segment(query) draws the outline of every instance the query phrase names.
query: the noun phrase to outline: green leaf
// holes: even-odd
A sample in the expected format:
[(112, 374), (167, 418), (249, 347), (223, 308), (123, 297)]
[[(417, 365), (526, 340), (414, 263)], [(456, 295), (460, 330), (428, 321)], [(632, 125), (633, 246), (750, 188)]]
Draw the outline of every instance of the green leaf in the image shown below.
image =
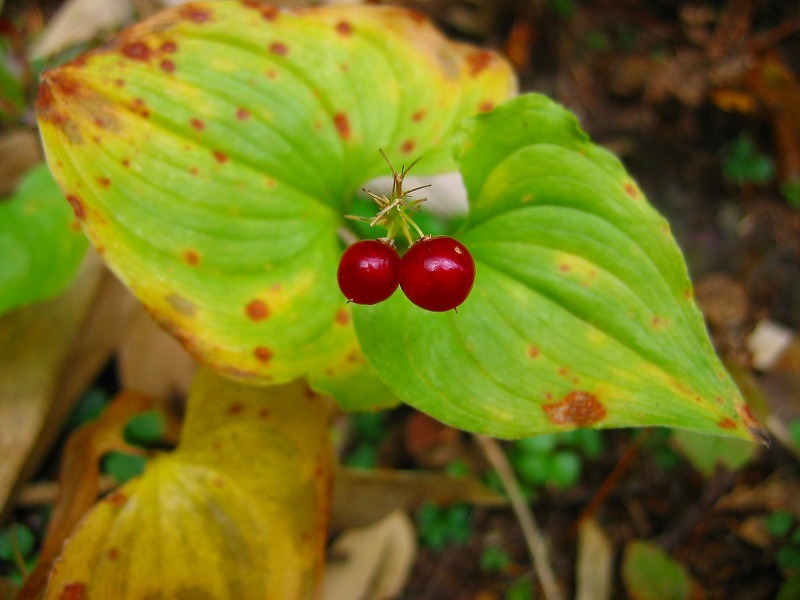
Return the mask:
[(567, 489), (575, 485), (580, 478), (582, 467), (581, 461), (579, 456), (573, 452), (569, 451), (558, 451), (551, 456), (549, 462), (548, 477), (548, 481), (556, 487), (560, 489)]
[(701, 434), (689, 431), (675, 430), (672, 436), (672, 440), (676, 447), (699, 472), (706, 477), (710, 477), (718, 464), (732, 471), (738, 469), (747, 463), (755, 454), (757, 447), (753, 442), (732, 438), (726, 438)]
[(20, 523), (15, 523), (0, 532), (0, 560), (8, 562), (15, 562), (18, 555), (24, 559), (30, 556), (35, 546), (35, 538), (29, 528)]
[(800, 597), (800, 574), (793, 576), (786, 580), (786, 581), (781, 588), (775, 600), (795, 600)]
[(87, 244), (83, 235), (72, 226), (74, 220), (69, 206), (49, 172), (46, 165), (42, 164), (30, 170), (25, 176), (17, 192), (6, 199), (0, 199), (0, 303), (0, 314), (27, 304), (49, 299), (57, 295), (71, 282), (86, 251)]
[(64, 192), (74, 198), (83, 227), (113, 269), (164, 326), (178, 338), (192, 354), (222, 374), (256, 383), (279, 383), (307, 375), (315, 388), (334, 394), (346, 408), (362, 409), (396, 402), (362, 357), (345, 300), (337, 287), (335, 272), (343, 247), (336, 236), (356, 190), (368, 179), (386, 172), (379, 148), (398, 164), (423, 154), (421, 168), (433, 172), (454, 167), (446, 141), (462, 118), (491, 108), (515, 90), (514, 73), (497, 54), (449, 42), (418, 14), (394, 7), (338, 6), (283, 11), (254, 2), (201, 2), (168, 10), (132, 28), (107, 45), (44, 74), (36, 106), (48, 160)]
[(143, 456), (124, 453), (115, 451), (110, 453), (103, 459), (102, 464), (103, 472), (111, 476), (119, 482), (124, 483), (142, 474), (147, 463), (147, 458)]
[(477, 273), (473, 292), (457, 312), (433, 313), (420, 310), (398, 293), (382, 304), (354, 308), (356, 328), (366, 357), (398, 398), (448, 424), (472, 431), (511, 438), (582, 427), (670, 426), (749, 439), (764, 435), (711, 346), (682, 257), (665, 220), (654, 210), (614, 156), (589, 141), (573, 114), (541, 95), (524, 95), (468, 122), (462, 133), (458, 157), (472, 207), (467, 226), (459, 237), (475, 258)]
[(152, 410), (137, 414), (129, 420), (124, 430), (124, 437), (127, 442), (142, 446), (150, 446), (162, 440), (166, 431), (166, 422), (161, 412), (156, 410)]
[(662, 548), (655, 544), (642, 540), (636, 540), (627, 544), (624, 552), (622, 566), (622, 577), (629, 595), (634, 600), (685, 600), (689, 598), (691, 585), (688, 577), (682, 566), (667, 555)]
[(765, 525), (767, 530), (771, 536), (780, 538), (788, 535), (794, 520), (792, 513), (785, 510), (776, 510), (768, 515), (765, 521)]

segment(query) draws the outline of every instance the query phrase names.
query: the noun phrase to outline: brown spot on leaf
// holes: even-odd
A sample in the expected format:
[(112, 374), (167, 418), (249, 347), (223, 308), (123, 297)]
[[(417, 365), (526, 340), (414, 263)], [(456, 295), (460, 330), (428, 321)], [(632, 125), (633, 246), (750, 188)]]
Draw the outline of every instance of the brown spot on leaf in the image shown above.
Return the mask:
[(196, 176), (199, 174), (199, 170), (197, 166), (191, 166), (188, 171), (192, 176)]
[(737, 427), (736, 422), (729, 418), (725, 418), (718, 423), (719, 427), (728, 430), (735, 430)]
[(181, 7), (179, 14), (184, 19), (197, 23), (205, 23), (210, 21), (212, 17), (211, 12), (206, 8), (202, 8), (195, 5), (189, 4)]
[(336, 24), (336, 31), (340, 34), (344, 36), (348, 36), (352, 34), (352, 26), (349, 22), (345, 21), (341, 21)]
[(584, 427), (592, 425), (606, 418), (606, 411), (595, 395), (585, 391), (572, 391), (560, 401), (556, 403), (542, 405), (543, 409), (552, 423), (558, 425), (573, 425), (577, 427)]
[(142, 41), (137, 41), (135, 42), (131, 42), (123, 45), (120, 51), (123, 55), (132, 60), (146, 62), (150, 60), (152, 53), (148, 45)]
[(258, 0), (243, 0), (242, 3), (243, 6), (257, 10), (261, 13), (262, 18), (268, 21), (272, 21), (276, 19), (279, 13), (279, 9), (276, 6), (266, 5)]
[(479, 104), (478, 108), (478, 112), (489, 112), (493, 110), (495, 106), (494, 102), (489, 100), (485, 100)]
[(177, 44), (173, 41), (168, 40), (162, 43), (160, 47), (161, 51), (165, 53), (175, 53), (177, 50)]
[(175, 64), (172, 60), (168, 59), (162, 59), (159, 64), (161, 69), (166, 72), (171, 73), (175, 71)]
[(624, 185), (624, 191), (630, 198), (634, 199), (638, 199), (639, 195), (637, 188), (634, 183), (630, 181), (626, 181)]
[(650, 322), (653, 328), (660, 329), (666, 327), (669, 323), (668, 319), (659, 316), (655, 316), (651, 318)]
[(259, 299), (254, 299), (246, 305), (245, 310), (246, 315), (253, 321), (257, 322), (268, 318), (270, 313), (268, 307), (265, 302)]
[(236, 118), (243, 121), (248, 119), (251, 115), (249, 111), (244, 108), (241, 108), (241, 107), (237, 109), (236, 114)]
[(121, 163), (124, 168), (130, 168), (130, 164), (131, 164), (129, 159), (126, 158), (122, 160)]
[(400, 148), (402, 153), (410, 153), (414, 150), (415, 146), (415, 144), (413, 140), (407, 140), (402, 143), (402, 144)]
[(467, 63), (469, 67), (469, 72), (470, 76), (475, 77), (488, 67), (488, 65), (492, 62), (493, 58), (492, 54), (487, 51), (484, 50), (473, 52), (467, 56)]
[(229, 405), (228, 412), (230, 414), (239, 414), (243, 412), (244, 408), (244, 407), (241, 403), (237, 403), (230, 406)]
[(190, 121), (191, 126), (197, 131), (201, 131), (205, 129), (205, 122), (198, 118), (192, 118)]
[(77, 219), (82, 220), (86, 219), (86, 212), (85, 207), (81, 199), (77, 196), (73, 194), (69, 194), (66, 198), (69, 203), (70, 204)]
[(335, 318), (335, 322), (340, 325), (347, 325), (350, 321), (351, 318), (348, 310), (340, 307), (337, 311)]
[(559, 272), (560, 271), (566, 273), (571, 271), (571, 268), (569, 264), (565, 263), (562, 263), (558, 265)]
[(141, 116), (147, 119), (150, 115), (150, 111), (147, 107), (146, 102), (141, 98), (134, 98), (131, 102), (131, 107), (132, 111)]
[(279, 55), (284, 56), (288, 54), (288, 47), (285, 43), (281, 42), (273, 42), (269, 48), (272, 53)]
[(62, 589), (58, 597), (58, 600), (84, 600), (86, 597), (86, 584), (82, 582), (73, 582), (65, 585)]
[(120, 506), (124, 505), (127, 500), (127, 496), (122, 492), (118, 490), (116, 490), (107, 496), (107, 501), (115, 506)]
[(410, 9), (406, 9), (406, 13), (409, 18), (413, 21), (418, 24), (422, 24), (427, 23), (427, 17), (421, 12), (416, 10)]
[(223, 164), (228, 161), (228, 156), (223, 152), (218, 150), (214, 150), (213, 155), (215, 159), (218, 163)]
[(102, 188), (106, 188), (110, 187), (111, 182), (109, 178), (103, 176), (99, 176), (95, 178), (97, 182)]
[(427, 113), (427, 110), (423, 108), (415, 112), (412, 116), (412, 121), (417, 122), (419, 122), (424, 119)]
[(113, 548), (109, 549), (108, 554), (108, 558), (113, 561), (117, 559), (118, 558), (120, 553), (118, 548)]
[(533, 359), (535, 359), (539, 357), (540, 356), (540, 352), (539, 348), (535, 345), (531, 344), (528, 348), (528, 356)]
[(737, 410), (745, 426), (753, 438), (768, 446), (769, 446), (770, 442), (769, 436), (752, 414), (750, 408), (746, 405), (742, 405), (737, 408)]
[(253, 353), (256, 359), (260, 362), (265, 364), (269, 362), (272, 358), (274, 356), (274, 352), (270, 349), (264, 346), (259, 346), (254, 349)]
[(350, 126), (348, 117), (345, 113), (339, 112), (341, 113), (336, 113), (333, 117), (334, 124), (341, 138), (346, 140), (350, 138), (351, 134)]
[(268, 419), (271, 415), (271, 411), (267, 408), (263, 408), (259, 410), (258, 415), (259, 418), (264, 420)]
[(197, 265), (200, 261), (200, 255), (196, 250), (192, 249), (188, 249), (183, 252), (183, 259), (186, 264), (193, 266)]

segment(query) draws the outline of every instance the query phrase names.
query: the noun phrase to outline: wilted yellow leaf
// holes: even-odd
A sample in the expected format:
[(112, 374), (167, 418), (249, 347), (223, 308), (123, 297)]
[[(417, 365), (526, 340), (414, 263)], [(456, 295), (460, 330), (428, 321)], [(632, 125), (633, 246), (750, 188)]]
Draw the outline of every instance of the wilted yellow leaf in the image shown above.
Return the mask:
[(331, 454), (328, 432), (329, 414), (326, 399), (311, 392), (303, 381), (269, 388), (247, 387), (222, 379), (205, 370), (198, 373), (193, 383), (182, 440), (175, 452), (153, 458), (144, 474), (102, 500), (89, 514), (70, 539), (51, 576), (45, 599), (75, 598), (128, 599), (157, 598), (216, 599), (296, 599), (317, 597), (323, 562), (330, 488)]

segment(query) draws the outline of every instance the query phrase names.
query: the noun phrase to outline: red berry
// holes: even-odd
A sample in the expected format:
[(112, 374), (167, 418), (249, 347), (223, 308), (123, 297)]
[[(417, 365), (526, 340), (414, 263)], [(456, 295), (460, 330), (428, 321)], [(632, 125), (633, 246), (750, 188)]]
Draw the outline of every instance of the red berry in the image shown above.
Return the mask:
[(400, 287), (412, 303), (426, 310), (440, 312), (451, 310), (463, 303), (471, 291), (475, 277), (475, 264), (469, 252), (464, 245), (452, 238), (445, 236), (440, 236), (421, 239), (411, 246), (401, 259), (400, 266)]
[(342, 292), (349, 301), (359, 304), (371, 305), (385, 300), (391, 296), (398, 287), (399, 279), (399, 267), (400, 259), (395, 249), (388, 244), (377, 240), (363, 240), (350, 245), (344, 252), (340, 260), (337, 275), (339, 286)]

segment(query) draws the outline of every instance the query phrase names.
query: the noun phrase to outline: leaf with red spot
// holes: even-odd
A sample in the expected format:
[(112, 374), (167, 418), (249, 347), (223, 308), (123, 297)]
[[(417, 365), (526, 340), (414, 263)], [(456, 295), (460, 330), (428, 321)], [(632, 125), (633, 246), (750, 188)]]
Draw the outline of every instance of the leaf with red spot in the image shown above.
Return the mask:
[[(41, 165), (29, 170), (17, 191), (7, 199), (0, 199), (0, 314), (27, 304), (52, 298), (64, 289), (73, 279), (88, 247), (86, 241), (78, 228), (74, 226), (75, 217), (45, 165)], [(80, 215), (81, 207), (68, 198), (73, 205), (74, 215)]]
[(149, 597), (192, 598), (246, 598), (272, 600), (279, 598), (314, 598), (320, 583), (326, 538), (332, 458), (328, 432), (330, 411), (326, 399), (313, 393), (301, 382), (261, 388), (237, 384), (200, 370), (193, 383), (180, 445), (174, 452), (153, 457), (143, 474), (100, 501), (86, 516), (69, 539), (51, 573), (45, 599), (88, 598), (140, 599)]
[(48, 161), (62, 188), (83, 208), (81, 223), (105, 259), (161, 323), (199, 359), (227, 376), (260, 383), (279, 383), (307, 375), (319, 389), (334, 392), (345, 407), (386, 401), (390, 397), (361, 355), (345, 300), (336, 284), (336, 266), (343, 247), (336, 236), (356, 191), (368, 179), (386, 172), (379, 148), (398, 164), (423, 155), (419, 170), (440, 171), (454, 166), (446, 141), (463, 118), (494, 106), (515, 91), (512, 70), (498, 55), (448, 41), (422, 16), (400, 8), (352, 6), (283, 10), (247, 1), (194, 3), (168, 10), (126, 31), (104, 47), (44, 74), (36, 107)]
[(540, 95), (527, 95), (508, 101), (491, 113), (473, 118), (464, 129), (457, 153), (470, 199), (469, 221), (459, 237), (476, 261), (476, 281), (471, 295), (457, 312), (433, 313), (420, 310), (399, 294), (383, 304), (355, 309), (356, 330), (367, 358), (397, 397), (444, 422), (463, 429), (513, 438), (578, 427), (668, 426), (749, 439), (764, 435), (709, 342), (702, 315), (694, 302), (685, 264), (666, 221), (654, 210), (615, 156), (591, 143), (571, 113)]

